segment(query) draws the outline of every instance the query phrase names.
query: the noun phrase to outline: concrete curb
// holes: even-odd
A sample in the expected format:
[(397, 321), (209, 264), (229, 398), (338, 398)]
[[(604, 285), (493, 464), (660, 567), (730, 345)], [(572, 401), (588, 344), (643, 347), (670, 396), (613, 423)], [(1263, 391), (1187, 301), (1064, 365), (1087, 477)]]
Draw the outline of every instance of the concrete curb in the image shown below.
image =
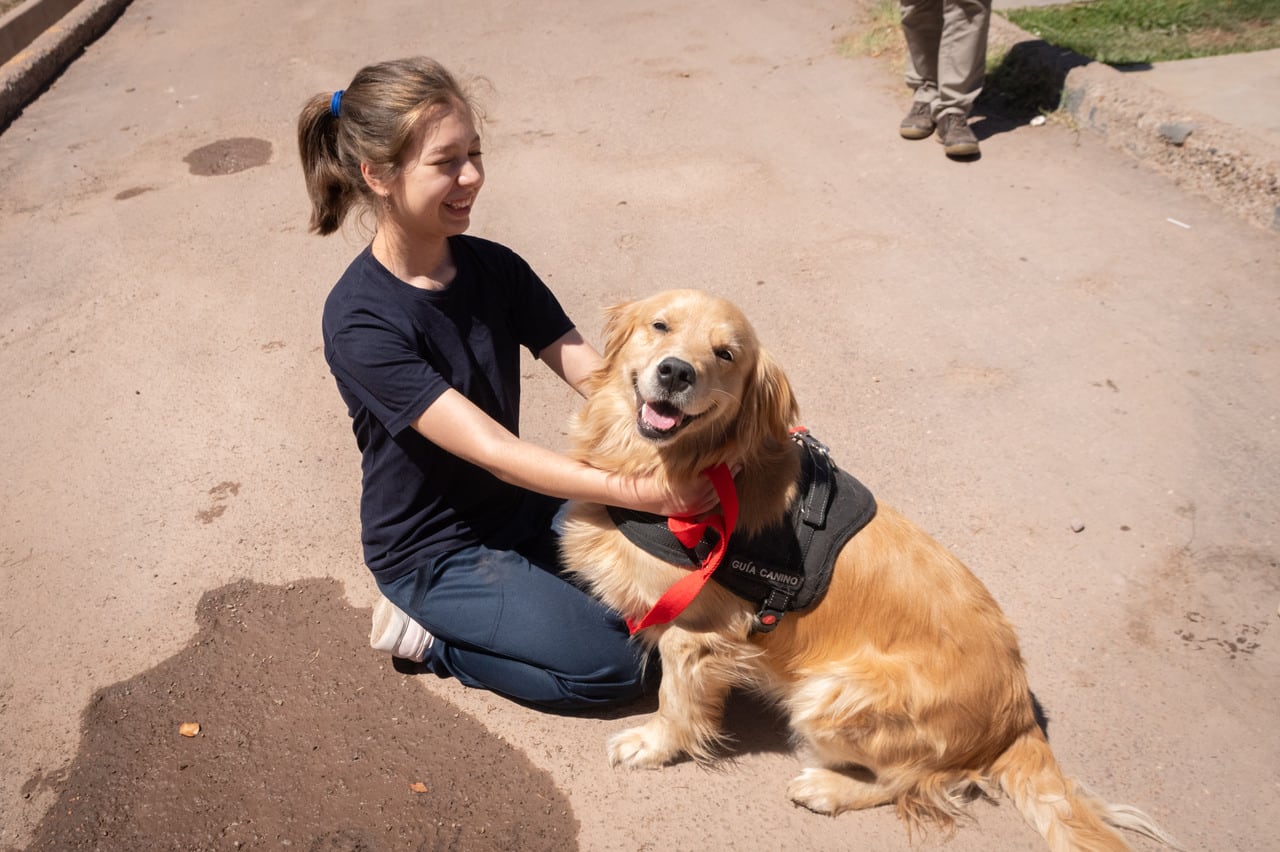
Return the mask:
[(1061, 108), (1078, 127), (1099, 134), (1110, 147), (1125, 152), (1184, 187), (1202, 195), (1264, 229), (1280, 230), (1280, 147), (1202, 113), (1190, 111), (1130, 75), (1060, 48), (1052, 47), (996, 14), (992, 18), (992, 45), (1019, 47), (1024, 60), (1044, 65), (1047, 73), (1060, 76), (1063, 82)]
[(5, 17), (4, 25), (16, 27), (40, 20), (39, 12), (44, 11), (57, 16), (49, 23), (40, 25), (42, 32), (0, 67), (0, 133), (31, 103), (85, 47), (105, 32), (129, 4), (130, 0), (82, 0), (64, 14), (57, 14), (67, 6), (65, 0), (32, 0)]

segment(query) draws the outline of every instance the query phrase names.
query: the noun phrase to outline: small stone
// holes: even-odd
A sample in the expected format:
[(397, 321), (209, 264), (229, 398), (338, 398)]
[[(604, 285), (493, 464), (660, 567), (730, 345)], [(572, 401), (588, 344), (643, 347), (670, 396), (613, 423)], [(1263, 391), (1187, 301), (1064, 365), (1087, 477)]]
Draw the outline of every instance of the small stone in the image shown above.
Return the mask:
[(1181, 122), (1172, 122), (1159, 125), (1158, 133), (1167, 141), (1176, 146), (1182, 146), (1195, 129), (1193, 125)]
[(1081, 533), (1085, 528), (1084, 522), (1079, 519), (1073, 519), (1070, 524), (1070, 528), (1073, 533)]

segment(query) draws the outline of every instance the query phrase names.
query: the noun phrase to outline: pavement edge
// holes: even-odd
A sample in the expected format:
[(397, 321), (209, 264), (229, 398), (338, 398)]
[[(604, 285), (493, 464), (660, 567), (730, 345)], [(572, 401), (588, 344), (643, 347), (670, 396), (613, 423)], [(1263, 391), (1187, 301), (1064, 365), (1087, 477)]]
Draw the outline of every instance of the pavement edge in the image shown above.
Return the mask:
[(1280, 231), (1280, 148), (1211, 116), (1189, 110), (1134, 77), (1116, 69), (1046, 43), (998, 15), (992, 15), (992, 44), (1014, 49), (1018, 45), (1025, 60), (1043, 65), (1046, 73), (1057, 75), (1064, 81), (1060, 108), (1076, 127), (1099, 134), (1109, 147), (1126, 153), (1155, 170), (1262, 228)]
[(38, 95), (42, 93), (79, 54), (85, 47), (106, 32), (132, 0), (83, 0), (0, 67), (0, 132), (4, 131)]

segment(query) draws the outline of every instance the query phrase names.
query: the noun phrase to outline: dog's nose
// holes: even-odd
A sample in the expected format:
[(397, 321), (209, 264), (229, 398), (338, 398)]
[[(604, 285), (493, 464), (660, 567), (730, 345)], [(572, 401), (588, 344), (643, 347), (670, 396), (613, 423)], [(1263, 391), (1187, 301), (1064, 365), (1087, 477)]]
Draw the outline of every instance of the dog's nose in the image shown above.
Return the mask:
[(660, 386), (672, 393), (677, 393), (686, 389), (694, 384), (696, 379), (696, 371), (692, 365), (680, 359), (673, 357), (669, 357), (662, 360), (657, 367), (657, 375)]

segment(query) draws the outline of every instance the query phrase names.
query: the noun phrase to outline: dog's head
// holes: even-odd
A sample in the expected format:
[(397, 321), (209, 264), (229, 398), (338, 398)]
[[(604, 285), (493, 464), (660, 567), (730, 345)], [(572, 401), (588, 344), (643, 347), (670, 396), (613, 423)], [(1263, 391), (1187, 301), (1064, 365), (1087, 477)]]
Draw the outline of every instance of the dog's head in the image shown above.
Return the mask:
[(633, 413), (628, 424), (635, 436), (669, 456), (678, 452), (698, 464), (724, 452), (739, 457), (787, 442), (787, 431), (797, 417), (797, 406), (784, 373), (761, 347), (752, 326), (738, 308), (726, 300), (695, 290), (673, 290), (608, 309), (604, 345), (605, 368), (595, 377), (594, 394), (603, 392), (627, 403)]

